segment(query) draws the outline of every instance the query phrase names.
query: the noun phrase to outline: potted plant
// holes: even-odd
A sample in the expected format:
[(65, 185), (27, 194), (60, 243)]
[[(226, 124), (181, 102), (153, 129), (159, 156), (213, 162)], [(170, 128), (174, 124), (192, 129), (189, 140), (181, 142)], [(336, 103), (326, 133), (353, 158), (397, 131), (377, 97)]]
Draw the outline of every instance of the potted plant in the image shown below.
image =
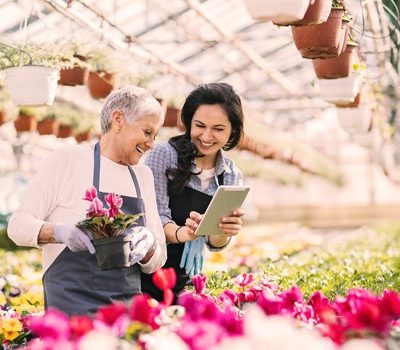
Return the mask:
[(6, 85), (12, 100), (16, 105), (28, 105), (32, 106), (39, 105), (51, 105), (55, 97), (57, 83), (59, 76), (59, 69), (63, 67), (68, 67), (72, 64), (70, 58), (60, 53), (58, 48), (53, 45), (47, 44), (29, 44), (16, 46), (1, 44), (4, 48), (0, 52), (0, 69), (3, 69), (5, 73)]
[(131, 228), (135, 225), (137, 220), (142, 214), (133, 215), (123, 213), (121, 209), (124, 200), (118, 195), (114, 193), (110, 193), (104, 198), (108, 208), (104, 207), (103, 202), (98, 198), (96, 189), (93, 187), (86, 191), (84, 199), (90, 202), (90, 206), (85, 219), (77, 223), (77, 227), (90, 234), (93, 239), (92, 242), (96, 249), (96, 256), (99, 267), (103, 270), (115, 268), (128, 267), (131, 265), (129, 256), (131, 251), (130, 247), (132, 236), (135, 232)]
[(14, 121), (14, 125), (17, 132), (17, 133), (24, 132), (31, 132), (36, 130), (37, 126), (37, 118), (40, 114), (41, 113), (40, 109), (35, 108), (23, 107), (19, 109), (19, 111), (17, 117)]
[(339, 46), (342, 33), (342, 20), (344, 13), (344, 7), (341, 2), (334, 0), (329, 16), (326, 22), (317, 25), (299, 26), (298, 27), (292, 26), (292, 33), (295, 44), (297, 48), (300, 52), (303, 58), (325, 58), (337, 56), (338, 54), (329, 53), (329, 51)]
[(59, 123), (56, 117), (57, 111), (53, 108), (48, 108), (41, 118), (39, 118), (37, 126), (37, 130), (40, 135), (57, 135), (59, 130)]
[(278, 22), (274, 20), (273, 23), (280, 26), (285, 25), (302, 26), (319, 24), (327, 21), (331, 10), (332, 4), (332, 0), (314, 0), (309, 2), (310, 3), (305, 14), (302, 19), (286, 24)]
[(163, 125), (165, 127), (177, 127), (179, 123), (182, 125), (180, 122), (180, 116), (181, 110), (180, 108), (182, 104), (183, 99), (179, 98), (175, 98), (169, 100), (167, 108)]
[[(248, 10), (250, 14), (254, 19), (264, 21), (273, 21), (282, 24), (287, 25), (291, 23), (299, 20), (303, 18), (305, 14), (310, 3), (310, 0), (280, 0), (282, 1), (268, 0), (263, 1), (255, 0), (246, 0), (245, 2)], [(311, 1), (313, 4), (314, 0)]]
[(372, 117), (372, 113), (370, 109), (367, 105), (361, 105), (360, 107), (354, 108), (344, 108), (336, 109), (337, 114), (337, 118), (340, 125), (346, 132), (351, 133), (358, 132), (356, 133), (364, 132), (368, 132), (371, 127)]
[(344, 78), (349, 76), (352, 70), (353, 65), (356, 63), (356, 58), (357, 54), (356, 50), (358, 46), (354, 40), (349, 38), (346, 47), (345, 51), (338, 56), (337, 57), (321, 59), (313, 59), (313, 67), (318, 79), (331, 79)]
[(0, 126), (6, 123), (8, 119), (8, 115), (6, 110), (4, 106), (2, 105), (0, 105)]
[(98, 124), (98, 116), (95, 114), (90, 113), (81, 111), (80, 113), (80, 117), (79, 121), (74, 128), (74, 134), (75, 140), (79, 143), (86, 142), (84, 141), (89, 141), (94, 133), (96, 133), (96, 127)]
[(93, 98), (98, 99), (107, 97), (112, 90), (116, 88), (117, 84), (117, 78), (115, 62), (113, 62), (113, 58), (110, 52), (105, 48), (97, 50), (93, 50), (88, 53), (88, 64), (90, 65), (90, 69), (89, 76), (87, 81), (87, 85), (90, 93)]
[(67, 55), (71, 57), (72, 65), (68, 67), (61, 69), (60, 74), (60, 78), (58, 82), (59, 85), (70, 86), (85, 85), (87, 81), (89, 73), (89, 65), (86, 63), (87, 59), (87, 52), (83, 49), (85, 46), (83, 43), (70, 42), (63, 44), (64, 51)]
[(80, 115), (79, 117), (79, 111), (75, 108), (65, 104), (59, 106), (57, 115), (57, 119), (59, 123), (59, 129), (57, 135), (58, 138), (67, 138), (73, 136), (73, 130), (79, 122)]

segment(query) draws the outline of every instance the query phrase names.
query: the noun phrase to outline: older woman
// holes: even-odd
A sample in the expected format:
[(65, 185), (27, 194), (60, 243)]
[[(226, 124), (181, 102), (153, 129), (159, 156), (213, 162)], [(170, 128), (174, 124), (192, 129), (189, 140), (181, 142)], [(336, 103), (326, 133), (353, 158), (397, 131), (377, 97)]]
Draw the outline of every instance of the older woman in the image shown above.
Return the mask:
[[(42, 248), (43, 266), (45, 272), (43, 278), (46, 307), (55, 307), (68, 314), (83, 314), (95, 311), (100, 305), (110, 303), (116, 300), (125, 300), (141, 292), (140, 273), (152, 273), (166, 262), (166, 248), (165, 237), (157, 209), (152, 171), (146, 165), (137, 165), (143, 154), (152, 148), (155, 136), (163, 121), (162, 111), (158, 102), (143, 88), (128, 87), (114, 92), (108, 96), (101, 113), (101, 139), (93, 148), (89, 145), (71, 145), (59, 148), (48, 158), (31, 182), (21, 206), (11, 217), (8, 228), (9, 237), (19, 245)], [(144, 213), (137, 222), (144, 228), (134, 235), (131, 244), (131, 267), (102, 271), (98, 266), (94, 254), (95, 250), (88, 236), (76, 227), (76, 223), (85, 217), (88, 203), (82, 200), (86, 189), (92, 186), (96, 188), (101, 200), (109, 191), (121, 195), (124, 201), (122, 210), (129, 214)]]

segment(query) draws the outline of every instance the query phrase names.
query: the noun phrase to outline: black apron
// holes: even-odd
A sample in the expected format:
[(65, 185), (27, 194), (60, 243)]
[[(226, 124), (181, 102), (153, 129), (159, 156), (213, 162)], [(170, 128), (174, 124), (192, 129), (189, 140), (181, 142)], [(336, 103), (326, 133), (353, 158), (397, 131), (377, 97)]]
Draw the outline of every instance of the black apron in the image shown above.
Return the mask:
[[(127, 301), (133, 296), (141, 293), (140, 277), (141, 271), (138, 263), (130, 267), (119, 268), (103, 271), (98, 266), (95, 254), (91, 254), (87, 251), (71, 252), (67, 246), (46, 271), (43, 277), (45, 304), (45, 308), (54, 307), (69, 315), (76, 314), (86, 314), (95, 312), (99, 306), (117, 301)], [(122, 212), (129, 214), (145, 213), (144, 203), (140, 193), (140, 189), (135, 175), (131, 167), (128, 167), (134, 185), (136, 189), (137, 197), (121, 196), (123, 200)], [(108, 194), (99, 191), (100, 157), (99, 143), (97, 143), (94, 152), (94, 162), (93, 185), (97, 190), (99, 199), (106, 205), (104, 197)], [(139, 226), (145, 226), (145, 219), (143, 214), (137, 221)]]
[[(185, 226), (185, 222), (192, 210), (202, 214), (205, 212), (213, 196), (211, 196), (187, 186), (186, 186), (180, 195), (171, 196), (169, 202), (169, 207), (171, 210), (171, 219), (179, 226)], [(185, 268), (179, 267), (185, 244), (186, 243), (177, 244), (171, 243), (167, 245), (167, 260), (163, 268), (174, 268), (177, 276), (177, 281), (173, 291), (175, 298), (175, 303), (178, 294), (183, 291), (185, 287), (191, 283), (191, 277), (185, 272)], [(154, 285), (152, 281), (153, 274), (141, 274), (142, 292), (148, 294), (153, 298), (159, 301), (163, 301), (163, 292)], [(223, 173), (218, 176), (218, 184), (223, 186)]]

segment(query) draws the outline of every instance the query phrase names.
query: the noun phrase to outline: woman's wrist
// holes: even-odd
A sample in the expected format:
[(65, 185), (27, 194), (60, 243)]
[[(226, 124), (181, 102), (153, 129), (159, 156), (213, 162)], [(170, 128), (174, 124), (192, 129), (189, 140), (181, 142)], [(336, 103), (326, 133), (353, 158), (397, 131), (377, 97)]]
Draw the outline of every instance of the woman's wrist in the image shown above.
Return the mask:
[(184, 241), (181, 241), (179, 238), (178, 233), (179, 235), (179, 230), (185, 227), (183, 226), (178, 226), (178, 227), (175, 231), (175, 235), (176, 243), (179, 244), (184, 243)]

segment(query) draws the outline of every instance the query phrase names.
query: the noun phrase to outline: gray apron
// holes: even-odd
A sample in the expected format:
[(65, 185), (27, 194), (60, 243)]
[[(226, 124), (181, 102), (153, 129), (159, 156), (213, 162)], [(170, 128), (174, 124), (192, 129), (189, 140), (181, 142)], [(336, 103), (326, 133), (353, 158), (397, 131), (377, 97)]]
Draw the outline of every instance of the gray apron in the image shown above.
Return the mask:
[[(98, 267), (95, 254), (91, 254), (87, 251), (71, 252), (67, 246), (54, 261), (44, 274), (43, 279), (45, 303), (45, 308), (54, 307), (69, 315), (76, 314), (86, 314), (95, 312), (99, 306), (117, 301), (127, 301), (133, 296), (141, 293), (140, 266), (136, 264), (130, 267), (119, 268), (103, 271)], [(131, 167), (128, 166), (138, 197), (121, 196), (123, 200), (122, 212), (132, 214), (145, 213), (144, 205), (137, 179)], [(99, 143), (97, 143), (94, 152), (94, 163), (93, 186), (97, 189), (99, 198), (105, 204), (104, 196), (108, 194), (99, 191), (100, 157)], [(145, 226), (145, 216), (143, 215), (137, 220), (138, 226)]]

